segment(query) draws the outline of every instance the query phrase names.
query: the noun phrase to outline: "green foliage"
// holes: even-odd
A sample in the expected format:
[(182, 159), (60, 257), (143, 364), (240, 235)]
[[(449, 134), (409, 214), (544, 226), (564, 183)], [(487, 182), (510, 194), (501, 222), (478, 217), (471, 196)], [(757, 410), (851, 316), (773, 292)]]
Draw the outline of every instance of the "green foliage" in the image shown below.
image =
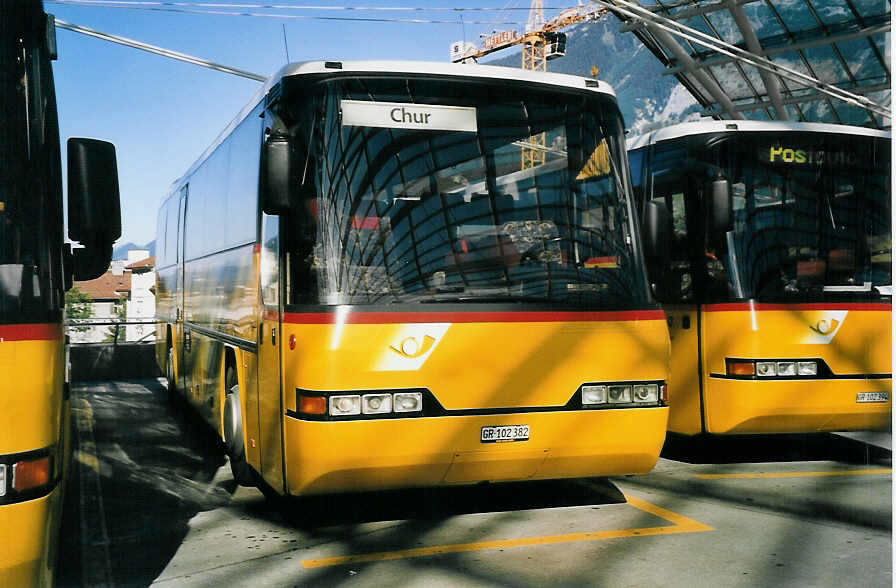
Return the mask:
[[(125, 325), (113, 325), (108, 328), (104, 336), (104, 342), (118, 342), (120, 338), (124, 337)], [(112, 311), (112, 320), (119, 321), (124, 321), (126, 318), (126, 311), (125, 304), (121, 301), (119, 301), (114, 304)]]
[[(73, 287), (65, 293), (65, 315), (67, 319), (85, 319), (89, 318), (94, 314), (91, 305), (91, 300), (88, 295), (76, 287)], [(70, 329), (77, 332), (84, 332), (88, 330), (89, 326), (72, 326)]]

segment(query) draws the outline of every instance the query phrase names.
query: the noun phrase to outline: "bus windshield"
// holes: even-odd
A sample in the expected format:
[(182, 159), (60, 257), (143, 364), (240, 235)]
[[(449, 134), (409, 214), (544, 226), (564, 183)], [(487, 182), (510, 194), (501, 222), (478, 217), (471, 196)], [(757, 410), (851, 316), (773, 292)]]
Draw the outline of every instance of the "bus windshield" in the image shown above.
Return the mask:
[(739, 141), (733, 152), (736, 156), (729, 168), (734, 208), (734, 229), (727, 239), (733, 247), (728, 254), (718, 256), (719, 271), (730, 273), (730, 285), (741, 288), (743, 296), (763, 300), (809, 300), (872, 299), (891, 295), (891, 246), (890, 161), (889, 141), (867, 137), (814, 133), (768, 137), (758, 135), (747, 141)]
[[(312, 121), (313, 139), (309, 157), (314, 169), (318, 200), (312, 204), (313, 228), (297, 265), (304, 266), (308, 279), (297, 278), (291, 298), (294, 303), (329, 304), (373, 304), (463, 302), (529, 302), (617, 308), (641, 305), (647, 301), (646, 280), (635, 248), (621, 120), (614, 101), (598, 94), (548, 92), (531, 86), (466, 80), (355, 78), (333, 80), (316, 85), (307, 116)], [(369, 109), (383, 109), (397, 122), (391, 127), (376, 126), (352, 116), (359, 103)], [(455, 118), (438, 129), (407, 128), (431, 113), (454, 108)]]
[[(24, 48), (19, 37), (0, 40), (0, 62), (10, 65), (9, 82), (0, 84), (0, 323), (17, 323), (49, 320), (61, 302), (53, 298), (55, 294), (50, 282), (52, 258), (48, 242), (51, 238), (61, 240), (61, 211), (61, 201), (46, 202), (47, 194), (55, 195), (55, 183), (59, 181), (58, 165), (49, 164), (58, 156), (58, 140), (46, 143), (42, 134), (34, 131), (40, 118), (35, 115), (47, 101), (52, 105), (52, 97), (30, 95), (20, 80), (28, 80), (21, 58), (21, 53), (37, 51), (32, 47)], [(31, 94), (40, 92), (39, 86)], [(29, 121), (29, 107), (33, 119)], [(49, 168), (50, 173), (40, 172)]]

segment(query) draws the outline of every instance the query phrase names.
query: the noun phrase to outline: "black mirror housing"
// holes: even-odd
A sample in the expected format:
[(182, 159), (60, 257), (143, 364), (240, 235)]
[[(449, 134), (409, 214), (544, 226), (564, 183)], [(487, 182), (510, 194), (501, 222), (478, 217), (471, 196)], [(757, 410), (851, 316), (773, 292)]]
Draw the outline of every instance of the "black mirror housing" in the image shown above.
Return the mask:
[(716, 177), (708, 181), (703, 189), (709, 206), (708, 231), (711, 238), (716, 239), (733, 229), (733, 201), (729, 181), (721, 175), (717, 175)]
[(78, 138), (70, 138), (67, 143), (68, 153), (68, 232), (69, 238), (86, 246), (96, 244), (110, 247), (121, 234), (120, 196), (115, 149), (111, 143), (92, 139)]
[(78, 281), (91, 280), (101, 276), (108, 270), (112, 256), (112, 242), (105, 244), (92, 244), (87, 247), (72, 249), (72, 271), (74, 279)]
[(262, 161), (261, 190), (262, 209), (266, 214), (273, 215), (287, 214), (291, 209), (292, 205), (291, 191), (292, 177), (292, 164), (291, 143), (288, 136), (284, 134), (272, 134), (266, 141), (263, 148)]
[(657, 201), (648, 201), (644, 213), (642, 230), (645, 256), (650, 281), (655, 283), (659, 281), (660, 276), (667, 270), (670, 264), (670, 254), (672, 239), (672, 218), (665, 203)]

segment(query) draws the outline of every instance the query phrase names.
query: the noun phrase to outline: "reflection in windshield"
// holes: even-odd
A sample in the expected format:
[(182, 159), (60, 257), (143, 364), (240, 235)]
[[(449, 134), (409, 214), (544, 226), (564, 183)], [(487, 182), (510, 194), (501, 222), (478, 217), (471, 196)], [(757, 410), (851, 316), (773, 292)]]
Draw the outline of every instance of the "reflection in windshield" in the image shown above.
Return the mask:
[(857, 295), (867, 297), (883, 293), (878, 287), (891, 284), (890, 162), (889, 148), (883, 141), (857, 137), (830, 136), (811, 141), (806, 137), (791, 137), (772, 143), (760, 140), (754, 144), (755, 165), (742, 165), (732, 174), (735, 216), (733, 239), (740, 277), (758, 299), (814, 299)]
[[(643, 303), (647, 290), (634, 251), (624, 180), (617, 175), (622, 130), (615, 108), (595, 97), (551, 95), (514, 89), (414, 81), (411, 88), (379, 81), (354, 80), (329, 85), (316, 106), (323, 112), (316, 134), (318, 197), (315, 242), (305, 259), (308, 280), (292, 280), (312, 287), (293, 290), (291, 301), (333, 304), (372, 304), (452, 302), (543, 302), (622, 307)], [(340, 125), (338, 111), (341, 99), (407, 100), (409, 92), (416, 102), (431, 102), (475, 107), (479, 126), (475, 133)], [(538, 150), (538, 157), (526, 157), (529, 152)]]

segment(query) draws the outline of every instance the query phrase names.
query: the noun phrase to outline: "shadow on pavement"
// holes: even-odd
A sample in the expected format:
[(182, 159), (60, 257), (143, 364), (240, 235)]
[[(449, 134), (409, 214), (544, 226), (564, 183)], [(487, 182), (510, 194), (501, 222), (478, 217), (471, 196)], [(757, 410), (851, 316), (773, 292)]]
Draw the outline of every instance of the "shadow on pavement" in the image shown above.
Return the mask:
[(473, 486), (442, 487), (316, 496), (275, 500), (276, 507), (296, 527), (306, 530), (335, 525), (351, 525), (378, 521), (401, 520), (433, 520), (474, 513), (505, 512), (522, 510), (625, 503), (624, 494), (610, 481), (602, 477), (583, 480), (555, 480), (512, 483), (480, 484)]
[[(107, 577), (117, 586), (147, 586), (155, 580), (177, 551), (188, 531), (188, 522), (197, 512), (228, 503), (235, 488), (232, 479), (215, 480), (215, 473), (226, 461), (221, 445), (194, 416), (175, 401), (169, 403), (167, 390), (158, 379), (134, 381), (86, 382), (73, 385), (73, 438), (75, 449), (71, 478), (67, 487), (65, 514), (63, 518), (61, 556), (57, 582), (59, 586), (78, 586), (93, 583), (92, 579)], [(80, 435), (89, 453), (89, 437), (95, 444), (98, 470), (90, 466), (92, 459), (78, 443), (78, 410), (87, 411), (89, 427), (85, 432), (83, 418)], [(101, 501), (82, 494), (81, 479), (93, 486), (98, 472)], [(82, 569), (82, 559), (105, 565), (109, 570)], [(92, 540), (92, 545), (82, 545), (83, 537), (102, 537), (104, 529), (108, 542)], [(100, 512), (101, 517), (84, 516), (85, 499), (98, 507), (87, 509), (88, 513)]]
[(720, 436), (700, 435), (691, 437), (668, 433), (661, 457), (672, 460), (693, 464), (717, 464), (816, 461), (835, 461), (850, 464), (857, 464), (889, 466), (891, 458), (891, 451), (837, 435), (824, 433), (808, 434), (743, 435)]

